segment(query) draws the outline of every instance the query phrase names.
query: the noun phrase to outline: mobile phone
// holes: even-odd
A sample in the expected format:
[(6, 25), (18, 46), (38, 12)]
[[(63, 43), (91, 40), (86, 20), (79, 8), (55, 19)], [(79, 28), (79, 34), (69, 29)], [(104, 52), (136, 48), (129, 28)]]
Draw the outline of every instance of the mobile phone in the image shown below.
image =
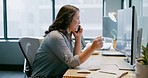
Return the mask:
[(78, 29), (77, 29), (76, 33), (78, 33), (78, 31), (79, 31), (81, 26), (79, 25)]

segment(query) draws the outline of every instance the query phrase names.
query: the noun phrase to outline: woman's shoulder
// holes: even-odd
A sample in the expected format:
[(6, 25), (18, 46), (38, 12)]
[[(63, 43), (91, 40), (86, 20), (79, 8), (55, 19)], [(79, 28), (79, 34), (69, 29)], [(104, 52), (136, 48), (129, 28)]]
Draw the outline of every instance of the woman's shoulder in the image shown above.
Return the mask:
[(62, 33), (58, 32), (60, 31), (54, 30), (56, 31), (51, 31), (47, 36), (47, 38), (54, 38), (59, 39), (57, 38), (62, 38)]
[(57, 43), (61, 43), (61, 42), (65, 41), (65, 39), (61, 33), (57, 31), (53, 31), (49, 33), (44, 39), (43, 43), (46, 44), (51, 44), (52, 42), (52, 45)]

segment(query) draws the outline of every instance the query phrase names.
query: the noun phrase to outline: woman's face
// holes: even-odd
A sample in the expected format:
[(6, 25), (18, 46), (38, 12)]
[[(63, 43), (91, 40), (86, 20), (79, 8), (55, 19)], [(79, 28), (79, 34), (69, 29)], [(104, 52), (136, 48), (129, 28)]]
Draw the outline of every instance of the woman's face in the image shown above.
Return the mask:
[(79, 17), (79, 11), (77, 11), (73, 18), (71, 24), (70, 22), (69, 30), (72, 31), (76, 31), (80, 23), (80, 18), (79, 20), (80, 15)]

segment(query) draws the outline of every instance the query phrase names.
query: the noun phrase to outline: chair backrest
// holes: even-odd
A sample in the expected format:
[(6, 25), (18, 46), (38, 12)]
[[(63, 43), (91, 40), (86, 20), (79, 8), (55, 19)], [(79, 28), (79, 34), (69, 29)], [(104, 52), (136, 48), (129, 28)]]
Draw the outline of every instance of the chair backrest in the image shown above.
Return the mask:
[(27, 37), (24, 37), (20, 38), (18, 43), (19, 43), (20, 48), (25, 58), (28, 65), (29, 65), (29, 68), (30, 70), (33, 63), (35, 56), (36, 53), (40, 45), (42, 39), (36, 38)]
[(86, 46), (86, 43), (84, 38), (83, 37), (82, 35), (81, 42), (81, 46), (83, 50)]

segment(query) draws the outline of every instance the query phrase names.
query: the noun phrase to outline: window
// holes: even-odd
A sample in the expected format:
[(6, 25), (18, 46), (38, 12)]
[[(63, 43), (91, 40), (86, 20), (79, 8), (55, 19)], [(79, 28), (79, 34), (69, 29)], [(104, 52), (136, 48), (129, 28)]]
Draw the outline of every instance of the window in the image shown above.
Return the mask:
[(148, 0), (143, 0), (143, 16), (147, 16), (148, 18)]
[(102, 0), (55, 0), (55, 12), (56, 14), (54, 15), (57, 15), (58, 10), (64, 5), (66, 4), (70, 4), (75, 6), (79, 8), (80, 10), (80, 21), (81, 25), (83, 28), (84, 29), (83, 34), (84, 38), (94, 38), (100, 35), (102, 35)]
[(148, 42), (148, 35), (147, 31), (148, 27), (147, 25), (148, 17), (148, 0), (143, 0), (143, 20), (139, 22), (141, 22), (140, 26), (141, 24), (143, 28), (143, 39), (142, 44), (145, 45), (146, 45), (146, 42)]
[(3, 26), (4, 28), (3, 23), (3, 0), (0, 0), (0, 38), (4, 38), (4, 35)]
[(7, 21), (8, 19), (7, 24), (8, 38), (18, 38), (24, 36), (40, 37), (44, 35), (45, 30), (47, 30), (52, 21), (52, 4), (51, 6), (52, 2), (49, 0), (7, 0)]
[(136, 0), (138, 1), (133, 0), (132, 3), (132, 5), (136, 6), (136, 8), (138, 16), (138, 26), (139, 28), (143, 28), (142, 37), (142, 45), (146, 45), (146, 42), (148, 42), (148, 35), (147, 31), (148, 27), (147, 25), (148, 17), (148, 0)]
[[(51, 25), (53, 17), (52, 6), (52, 0), (37, 0), (39, 1), (33, 0), (6, 0), (7, 2), (7, 28), (6, 30), (7, 34), (6, 34), (8, 39), (11, 38), (19, 38), (23, 36), (26, 36), (39, 37), (43, 36), (46, 29), (47, 30), (49, 26), (50, 25)], [(58, 10), (64, 5), (67, 4), (71, 4), (77, 6), (80, 10), (80, 14), (81, 26), (82, 26), (84, 30), (83, 35), (86, 38), (93, 38), (99, 35), (102, 35), (102, 0), (93, 0), (89, 1), (83, 0), (54, 0), (55, 2), (55, 15), (56, 15)], [(4, 33), (4, 26), (2, 25), (3, 21), (2, 9), (2, 5), (0, 5), (0, 37), (3, 37)], [(4, 4), (1, 2), (4, 0), (0, 0), (1, 1), (0, 4)]]

